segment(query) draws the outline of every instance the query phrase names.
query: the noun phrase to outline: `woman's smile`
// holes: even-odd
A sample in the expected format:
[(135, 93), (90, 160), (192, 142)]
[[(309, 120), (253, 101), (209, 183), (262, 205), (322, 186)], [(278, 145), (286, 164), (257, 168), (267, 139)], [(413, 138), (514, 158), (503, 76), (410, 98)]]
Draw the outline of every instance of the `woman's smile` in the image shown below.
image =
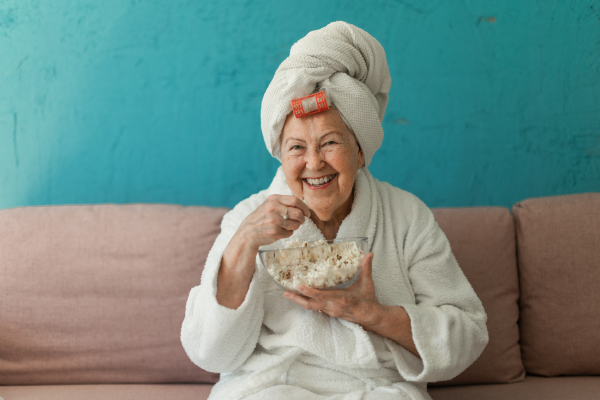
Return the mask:
[(333, 181), (337, 174), (332, 174), (330, 175), (323, 176), (319, 178), (302, 178), (303, 181), (310, 190), (319, 190), (324, 189), (330, 185)]

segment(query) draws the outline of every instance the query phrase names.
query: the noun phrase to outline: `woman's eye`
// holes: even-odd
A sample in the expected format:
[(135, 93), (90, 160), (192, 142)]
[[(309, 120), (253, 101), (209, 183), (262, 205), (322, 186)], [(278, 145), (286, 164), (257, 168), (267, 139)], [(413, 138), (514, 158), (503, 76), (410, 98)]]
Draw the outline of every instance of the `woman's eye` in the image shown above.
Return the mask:
[(336, 144), (336, 142), (334, 141), (330, 141), (326, 143), (325, 144), (325, 145)]
[(300, 145), (295, 145), (291, 147), (290, 150), (298, 150), (302, 148)]

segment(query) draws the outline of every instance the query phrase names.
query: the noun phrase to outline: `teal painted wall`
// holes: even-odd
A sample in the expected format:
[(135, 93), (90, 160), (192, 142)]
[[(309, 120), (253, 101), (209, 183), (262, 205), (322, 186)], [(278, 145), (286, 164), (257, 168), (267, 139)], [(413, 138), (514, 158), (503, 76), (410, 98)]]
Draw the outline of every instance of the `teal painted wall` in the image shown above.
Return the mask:
[(390, 101), (384, 124), (385, 140), (370, 169), (375, 176), (416, 194), (430, 206), (511, 205), (522, 198), (600, 190), (600, 0), (418, 1), (305, 1), (300, 3), (275, 0), (256, 1), (110, 0), (0, 0), (0, 208), (46, 204), (155, 202), (220, 206), (230, 206), (269, 185), (278, 163), (266, 151), (260, 130), (260, 101), (277, 66), (286, 57), (292, 44), (308, 32), (335, 20), (346, 20), (372, 33), (386, 48), (393, 81)]

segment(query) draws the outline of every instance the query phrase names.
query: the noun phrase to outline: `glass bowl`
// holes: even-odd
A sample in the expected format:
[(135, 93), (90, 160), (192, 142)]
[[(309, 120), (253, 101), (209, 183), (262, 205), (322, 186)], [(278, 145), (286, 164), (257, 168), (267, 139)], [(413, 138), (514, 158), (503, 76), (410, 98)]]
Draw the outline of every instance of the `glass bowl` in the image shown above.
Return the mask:
[(332, 239), (312, 242), (288, 241), (286, 246), (284, 239), (267, 246), (262, 246), (259, 250), (259, 257), (264, 269), (274, 282), (283, 288), (297, 293), (296, 286), (303, 285), (323, 290), (344, 289), (354, 284), (358, 280), (363, 259), (367, 252), (367, 245), (368, 241), (366, 237)]

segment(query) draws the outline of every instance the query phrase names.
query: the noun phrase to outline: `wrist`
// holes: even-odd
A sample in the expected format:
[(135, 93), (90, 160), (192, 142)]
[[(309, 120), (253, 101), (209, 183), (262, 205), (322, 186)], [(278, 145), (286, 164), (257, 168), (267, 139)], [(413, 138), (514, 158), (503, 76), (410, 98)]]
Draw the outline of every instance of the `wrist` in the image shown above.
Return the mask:
[(362, 325), (364, 329), (378, 333), (384, 330), (384, 325), (388, 319), (389, 311), (389, 307), (382, 304), (378, 302), (379, 303), (372, 303), (367, 312), (367, 316), (365, 323)]
[(235, 240), (239, 246), (243, 249), (244, 253), (254, 253), (255, 256), (258, 252), (260, 246), (257, 242), (253, 236), (251, 229), (245, 229), (245, 226), (241, 226), (239, 230), (237, 231), (231, 241)]
[(240, 230), (234, 235), (230, 243), (234, 243), (234, 245), (238, 254), (243, 255), (247, 257), (256, 257), (260, 245), (256, 243), (252, 238), (252, 235), (248, 233), (243, 230)]
[(229, 242), (222, 256), (221, 267), (233, 272), (240, 278), (245, 275), (254, 273), (255, 260), (258, 253), (258, 250), (247, 242), (244, 235), (240, 235), (236, 233)]

